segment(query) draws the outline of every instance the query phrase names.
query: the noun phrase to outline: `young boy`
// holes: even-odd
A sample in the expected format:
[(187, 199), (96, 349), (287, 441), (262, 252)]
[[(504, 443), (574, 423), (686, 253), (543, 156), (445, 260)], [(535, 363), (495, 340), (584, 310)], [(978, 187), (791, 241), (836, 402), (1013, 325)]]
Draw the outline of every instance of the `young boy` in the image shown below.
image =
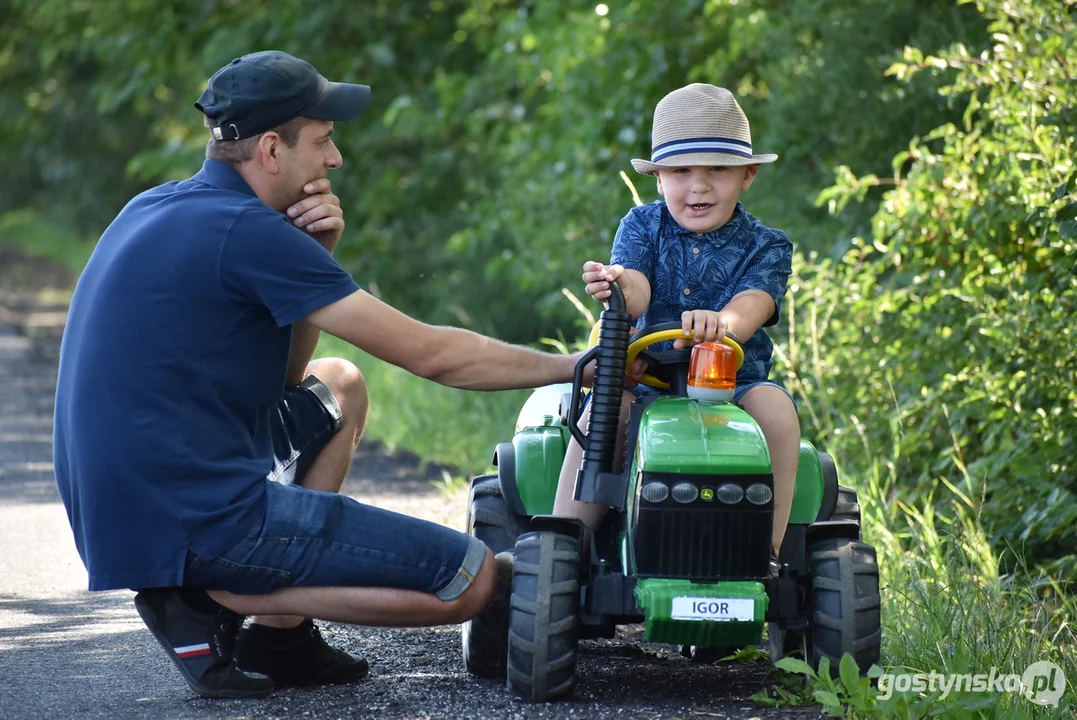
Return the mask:
[[(769, 380), (773, 345), (763, 327), (776, 324), (791, 268), (792, 244), (782, 232), (765, 227), (739, 204), (740, 193), (748, 189), (762, 164), (777, 160), (774, 154), (753, 155), (749, 122), (729, 90), (698, 82), (669, 93), (658, 104), (654, 113), (651, 161), (632, 159), (636, 171), (656, 176), (661, 201), (633, 208), (621, 222), (613, 244), (611, 265), (585, 262), (583, 276), (587, 293), (601, 302), (610, 296), (610, 282), (618, 283), (637, 329), (680, 320), (686, 337), (673, 343), (676, 349), (705, 341), (721, 341), (728, 331), (743, 340), (744, 362), (738, 374), (734, 398), (760, 425), (770, 449), (775, 487), (772, 547), (779, 548), (787, 526), (799, 454), (800, 434), (798, 416), (790, 395), (782, 386)], [(582, 449), (573, 439), (562, 467), (553, 514), (578, 518), (596, 531), (608, 507), (573, 500), (576, 476), (582, 462)], [(623, 393), (620, 442), (630, 403), (648, 387)], [(589, 405), (579, 425), (586, 431)], [(623, 457), (620, 446), (614, 457)]]

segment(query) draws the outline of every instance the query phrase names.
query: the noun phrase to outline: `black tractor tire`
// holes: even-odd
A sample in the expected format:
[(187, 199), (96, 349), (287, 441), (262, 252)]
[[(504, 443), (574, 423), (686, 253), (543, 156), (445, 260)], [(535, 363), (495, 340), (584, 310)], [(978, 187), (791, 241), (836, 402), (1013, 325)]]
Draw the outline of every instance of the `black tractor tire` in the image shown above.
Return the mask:
[[(498, 591), (491, 604), (485, 611), (462, 625), (462, 645), (465, 668), (469, 673), (478, 677), (501, 680), (505, 679), (508, 649), (509, 603), (510, 587), (508, 583), (499, 583)], [(513, 549), (518, 536), (527, 531), (527, 519), (513, 513), (508, 503), (502, 495), (498, 478), (495, 474), (475, 477), (470, 494), (467, 528), (469, 534), (484, 542), (494, 554)]]
[(851, 653), (862, 675), (880, 659), (881, 633), (881, 601), (876, 550), (868, 544), (846, 538), (832, 538), (816, 542), (810, 547), (809, 560), (811, 583), (811, 615), (805, 635), (807, 662), (816, 670), (823, 656), (829, 659), (831, 672), (836, 678), (841, 659), (845, 653)]
[(564, 699), (572, 694), (577, 680), (577, 646), (579, 638), (579, 603), (580, 545), (578, 538), (551, 531), (539, 531), (526, 534), (517, 541), (512, 589), (508, 649), (507, 685), (518, 697), (531, 702), (544, 702)]
[(498, 476), (495, 474), (479, 475), (473, 480), (469, 497), (467, 520), (467, 532), (481, 540), (489, 547), (494, 554), (513, 549), (519, 536), (525, 533), (529, 528), (528, 518), (516, 514), (502, 493)]
[(856, 491), (850, 488), (839, 486), (836, 504), (831, 519), (835, 521), (842, 520), (851, 520), (861, 527), (861, 511)]

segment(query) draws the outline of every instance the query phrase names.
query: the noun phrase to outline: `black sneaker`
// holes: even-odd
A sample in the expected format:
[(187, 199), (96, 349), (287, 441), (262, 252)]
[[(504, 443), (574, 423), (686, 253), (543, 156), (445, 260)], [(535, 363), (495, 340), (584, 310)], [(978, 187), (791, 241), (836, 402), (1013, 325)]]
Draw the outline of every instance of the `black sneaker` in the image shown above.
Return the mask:
[(238, 669), (233, 661), (233, 653), (238, 632), (244, 618), (212, 601), (204, 592), (185, 588), (144, 589), (136, 594), (134, 601), (137, 610), (147, 627), (167, 653), (192, 689), (201, 696), (217, 698), (249, 698), (267, 696), (275, 687), (266, 675), (246, 673)]
[(327, 644), (312, 620), (306, 619), (296, 628), (283, 629), (253, 624), (241, 630), (236, 645), (236, 663), (245, 670), (262, 673), (270, 678), (279, 686), (302, 686), (358, 682), (367, 676), (370, 667), (365, 659), (334, 648)]

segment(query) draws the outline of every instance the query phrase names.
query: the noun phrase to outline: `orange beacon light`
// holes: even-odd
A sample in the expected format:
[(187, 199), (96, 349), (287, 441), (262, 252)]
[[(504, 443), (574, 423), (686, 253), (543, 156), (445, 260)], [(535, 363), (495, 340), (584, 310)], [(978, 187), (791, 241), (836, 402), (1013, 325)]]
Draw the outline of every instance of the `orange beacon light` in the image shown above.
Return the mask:
[(727, 402), (733, 399), (736, 385), (737, 359), (734, 350), (727, 345), (713, 342), (693, 345), (689, 369), (687, 385), (688, 395), (698, 401), (712, 403)]

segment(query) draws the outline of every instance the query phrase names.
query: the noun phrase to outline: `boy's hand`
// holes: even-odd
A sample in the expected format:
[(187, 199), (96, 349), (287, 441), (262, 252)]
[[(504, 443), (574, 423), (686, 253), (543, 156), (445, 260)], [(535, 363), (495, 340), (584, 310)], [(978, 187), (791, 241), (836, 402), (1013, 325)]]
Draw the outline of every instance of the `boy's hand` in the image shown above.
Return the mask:
[(642, 376), (647, 373), (648, 365), (644, 360), (637, 358), (628, 372), (625, 377), (624, 383), (624, 387), (634, 387), (640, 383)]
[(597, 301), (606, 301), (611, 295), (610, 282), (618, 282), (623, 292), (625, 288), (619, 280), (624, 276), (624, 268), (619, 265), (612, 265), (607, 267), (600, 263), (588, 260), (583, 266), (583, 273), (582, 278), (585, 284), (585, 291)]
[(682, 312), (682, 322), (683, 334), (687, 337), (674, 341), (674, 349), (680, 349), (685, 348), (701, 342), (721, 342), (729, 329), (730, 321), (718, 312), (703, 310), (696, 310)]
[(303, 189), (309, 196), (288, 208), (286, 214), (294, 226), (306, 232), (331, 253), (340, 241), (345, 224), (339, 198), (331, 192), (331, 184), (329, 178), (320, 178), (305, 185)]

